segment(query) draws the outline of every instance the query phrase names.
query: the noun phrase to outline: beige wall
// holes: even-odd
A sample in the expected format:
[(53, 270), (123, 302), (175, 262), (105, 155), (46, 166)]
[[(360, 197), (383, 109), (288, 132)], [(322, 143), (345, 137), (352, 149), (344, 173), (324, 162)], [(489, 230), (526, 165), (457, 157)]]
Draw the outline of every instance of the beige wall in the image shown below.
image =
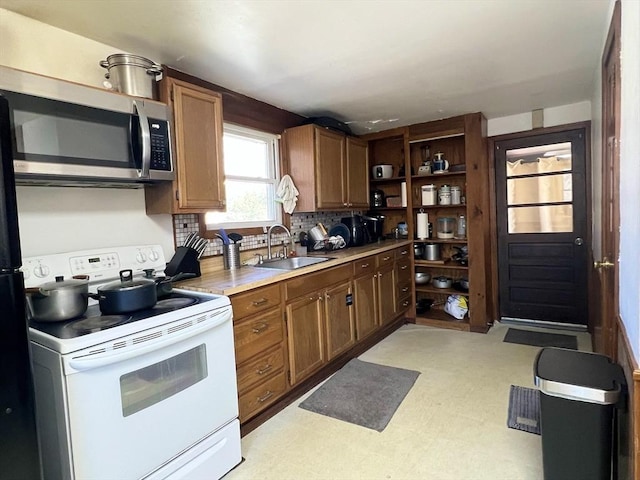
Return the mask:
[[(75, 250), (124, 245), (157, 243), (162, 246), (166, 256), (170, 258), (174, 252), (171, 215), (146, 216), (143, 190), (104, 189), (86, 188), (18, 187), (18, 208), (23, 257)], [(104, 70), (98, 65), (99, 61), (120, 50), (30, 19), (0, 8), (0, 64), (28, 71), (99, 87), (104, 79)]]

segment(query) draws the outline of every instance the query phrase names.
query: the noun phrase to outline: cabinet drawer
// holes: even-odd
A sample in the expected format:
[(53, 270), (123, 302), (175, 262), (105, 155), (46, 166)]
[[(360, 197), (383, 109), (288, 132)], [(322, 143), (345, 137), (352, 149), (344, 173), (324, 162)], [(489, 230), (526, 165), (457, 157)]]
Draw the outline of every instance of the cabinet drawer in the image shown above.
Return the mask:
[(372, 275), (376, 270), (376, 261), (375, 256), (371, 256), (360, 260), (357, 260), (352, 263), (353, 267), (353, 276), (358, 277), (362, 275)]
[(239, 406), (240, 420), (242, 423), (277, 400), (286, 391), (287, 387), (285, 372), (282, 373), (239, 396)]
[(286, 299), (289, 300), (321, 289), (350, 278), (352, 274), (352, 268), (348, 263), (341, 266), (335, 267), (315, 273), (300, 276), (287, 281), (285, 285), (286, 291)]
[(411, 281), (410, 279), (407, 281), (401, 281), (398, 283), (397, 292), (397, 298), (401, 299), (408, 295), (411, 295)]
[(394, 262), (394, 253), (393, 251), (389, 251), (377, 255), (376, 257), (378, 269), (379, 268), (383, 266), (391, 264)]
[(411, 258), (404, 258), (396, 261), (397, 275), (397, 279), (398, 283), (403, 283), (411, 280), (412, 269), (411, 268)]
[(408, 295), (408, 296), (399, 299), (397, 306), (398, 306), (398, 313), (403, 312), (410, 308), (411, 307), (411, 303), (412, 297), (410, 291)]
[(282, 347), (280, 346), (263, 354), (256, 358), (251, 360), (237, 369), (237, 381), (239, 393), (241, 394), (248, 390), (249, 387), (263, 382), (275, 373), (277, 373), (284, 367), (284, 352)]
[(395, 257), (396, 260), (400, 260), (406, 258), (410, 258), (410, 253), (414, 253), (411, 246), (405, 246), (400, 248), (399, 248), (394, 251)]
[(283, 339), (283, 319), (280, 310), (275, 310), (238, 323), (234, 327), (234, 336), (236, 356), (236, 363), (239, 365), (243, 362), (251, 358), (270, 347), (279, 344)]
[(255, 313), (269, 309), (280, 304), (280, 288), (278, 284), (255, 289), (248, 292), (232, 296), (231, 299), (233, 310), (234, 319), (239, 320)]

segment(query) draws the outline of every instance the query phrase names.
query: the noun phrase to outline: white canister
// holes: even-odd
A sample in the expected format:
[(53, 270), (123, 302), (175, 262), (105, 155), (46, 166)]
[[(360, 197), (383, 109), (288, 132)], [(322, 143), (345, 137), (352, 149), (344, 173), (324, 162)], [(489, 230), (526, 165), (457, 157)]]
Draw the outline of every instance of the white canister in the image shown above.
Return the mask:
[(451, 186), (451, 204), (456, 205), (462, 204), (461, 203), (461, 186), (457, 186), (453, 185), (455, 186)]
[(437, 190), (435, 184), (429, 184), (421, 186), (422, 201), (422, 205), (426, 206), (433, 205), (437, 205)]
[(438, 203), (441, 205), (450, 205), (451, 203), (451, 187), (448, 185), (442, 185), (439, 190), (438, 193)]

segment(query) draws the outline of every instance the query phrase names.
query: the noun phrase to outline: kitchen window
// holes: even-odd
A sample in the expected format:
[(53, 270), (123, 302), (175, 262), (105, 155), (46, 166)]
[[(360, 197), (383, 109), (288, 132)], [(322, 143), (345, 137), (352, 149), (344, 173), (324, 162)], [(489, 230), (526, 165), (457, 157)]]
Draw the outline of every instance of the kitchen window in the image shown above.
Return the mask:
[(226, 199), (226, 212), (209, 212), (204, 216), (207, 230), (265, 227), (282, 221), (281, 207), (275, 200), (275, 193), (279, 180), (278, 157), (278, 136), (273, 134), (234, 125), (224, 124), (223, 147)]

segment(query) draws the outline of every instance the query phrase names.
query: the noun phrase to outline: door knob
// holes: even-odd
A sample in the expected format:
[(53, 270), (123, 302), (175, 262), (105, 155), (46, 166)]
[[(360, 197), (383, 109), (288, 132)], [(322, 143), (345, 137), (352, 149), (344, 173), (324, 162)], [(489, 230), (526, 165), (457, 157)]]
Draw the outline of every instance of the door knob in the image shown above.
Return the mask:
[(605, 256), (602, 261), (595, 261), (594, 264), (594, 268), (598, 269), (605, 268), (609, 268), (614, 267), (614, 263), (608, 261), (608, 260)]
[(574, 241), (574, 244), (578, 246), (580, 246), (584, 243), (582, 238), (581, 237), (577, 237)]

